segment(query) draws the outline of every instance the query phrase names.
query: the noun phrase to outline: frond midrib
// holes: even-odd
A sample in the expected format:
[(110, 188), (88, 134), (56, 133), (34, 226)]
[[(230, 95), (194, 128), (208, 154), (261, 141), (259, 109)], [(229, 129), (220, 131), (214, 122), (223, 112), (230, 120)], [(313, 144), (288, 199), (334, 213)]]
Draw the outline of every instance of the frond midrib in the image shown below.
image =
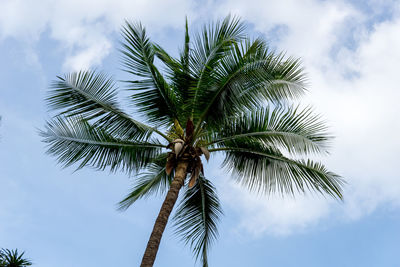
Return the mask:
[(306, 140), (310, 142), (319, 147), (321, 147), (321, 145), (317, 144), (312, 140), (308, 137), (297, 133), (292, 132), (278, 131), (258, 131), (260, 132), (255, 132), (239, 134), (226, 137), (223, 137), (219, 139), (214, 140), (204, 145), (207, 146), (234, 139), (238, 138), (256, 136), (265, 136), (282, 135), (286, 135), (298, 137), (302, 139), (302, 140)]
[[(254, 151), (250, 149), (240, 148), (224, 147), (222, 148), (210, 149), (209, 152), (226, 151), (236, 151), (249, 153), (266, 157), (275, 160), (288, 163), (293, 164), (299, 167), (304, 168), (311, 170), (315, 172), (321, 177), (325, 177), (327, 173), (320, 172), (322, 171), (311, 166), (305, 165), (301, 163), (291, 159), (285, 157), (281, 157), (275, 156), (270, 154), (257, 151)], [(340, 186), (343, 182), (338, 175), (337, 178), (334, 183), (330, 189), (341, 199), (343, 198), (343, 196), (339, 188), (336, 187)]]
[(94, 145), (106, 146), (113, 147), (130, 147), (135, 148), (139, 147), (156, 148), (166, 148), (166, 146), (160, 144), (148, 143), (126, 143), (126, 141), (120, 143), (118, 142), (98, 141), (82, 138), (76, 138), (58, 134), (53, 132), (51, 135), (54, 138), (72, 142), (85, 144)]
[(66, 80), (63, 81), (72, 89), (78, 92), (83, 95), (90, 100), (96, 103), (108, 111), (116, 114), (128, 120), (129, 120), (136, 125), (154, 132), (158, 134), (164, 138), (168, 141), (171, 141), (171, 139), (163, 133), (158, 130), (155, 128), (147, 125), (139, 121), (135, 120), (122, 111), (116, 109), (111, 106), (104, 103), (95, 98), (91, 95), (87, 93), (83, 90)]

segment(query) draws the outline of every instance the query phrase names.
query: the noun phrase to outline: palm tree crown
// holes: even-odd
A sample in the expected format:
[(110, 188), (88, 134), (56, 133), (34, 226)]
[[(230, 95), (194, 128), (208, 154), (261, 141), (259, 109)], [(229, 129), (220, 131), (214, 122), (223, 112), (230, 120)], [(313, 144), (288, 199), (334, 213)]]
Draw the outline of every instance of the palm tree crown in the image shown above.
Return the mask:
[(24, 254), (24, 252), (23, 252), (19, 254), (17, 249), (13, 250), (5, 249), (1, 249), (0, 252), (0, 267), (23, 267), (30, 266), (33, 264), (30, 260), (23, 258)]
[(120, 203), (120, 209), (126, 209), (141, 197), (154, 193), (168, 192), (155, 225), (141, 266), (152, 266), (164, 228), (182, 186), (186, 184), (184, 194), (174, 216), (176, 231), (203, 262), (203, 266), (207, 266), (207, 253), (211, 243), (217, 237), (217, 222), (222, 212), (215, 188), (203, 167), (203, 155), (206, 160), (216, 152), (224, 156), (223, 165), (236, 181), (253, 191), (267, 193), (277, 192), (290, 194), (311, 190), (342, 198), (341, 188), (343, 181), (339, 176), (327, 170), (322, 164), (308, 159), (311, 154), (326, 154), (330, 137), (322, 120), (309, 108), (302, 109), (290, 103), (302, 96), (305, 90), (305, 77), (299, 61), (271, 50), (262, 38), (252, 39), (245, 34), (245, 25), (239, 19), (228, 16), (222, 21), (205, 26), (201, 32), (190, 38), (186, 21), (184, 44), (178, 58), (172, 57), (160, 46), (150, 41), (142, 24), (126, 23), (122, 30), (123, 41), (121, 50), (124, 69), (132, 77), (125, 82), (138, 116), (133, 117), (121, 108), (117, 100), (117, 89), (113, 80), (104, 74), (92, 71), (84, 71), (59, 77), (52, 85), (47, 101), (51, 109), (57, 112), (54, 118), (49, 121), (41, 134), (49, 145), (48, 152), (56, 156), (63, 165), (93, 166), (101, 170), (108, 168), (112, 171), (121, 170), (136, 174), (135, 185), (132, 190)]

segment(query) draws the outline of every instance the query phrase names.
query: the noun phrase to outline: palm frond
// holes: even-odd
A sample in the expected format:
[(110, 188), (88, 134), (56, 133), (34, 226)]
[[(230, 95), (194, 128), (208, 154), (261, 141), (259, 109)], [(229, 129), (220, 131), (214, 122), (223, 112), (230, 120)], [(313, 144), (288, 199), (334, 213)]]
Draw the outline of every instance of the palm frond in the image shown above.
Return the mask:
[(184, 72), (189, 73), (190, 71), (190, 38), (189, 34), (188, 21), (186, 16), (185, 23), (185, 35), (184, 48), (181, 54), (181, 63), (183, 67)]
[(177, 107), (178, 115), (177, 113), (178, 119), (182, 124), (185, 123), (190, 116), (192, 109), (192, 103), (191, 92), (196, 90), (197, 81), (196, 80), (189, 65), (190, 60), (189, 55), (189, 41), (188, 28), (186, 28), (184, 50), (181, 52), (179, 60), (172, 57), (161, 47), (157, 45), (154, 45), (155, 54), (162, 62), (166, 67), (167, 78), (176, 94), (175, 102)]
[(196, 259), (200, 258), (204, 267), (208, 267), (208, 262), (207, 257), (209, 248), (212, 243), (218, 236), (217, 227), (217, 223), (222, 213), (219, 200), (213, 184), (208, 180), (202, 176), (200, 176), (195, 185), (191, 188), (187, 188), (179, 206), (174, 216), (175, 226), (175, 233), (181, 237), (183, 241), (193, 249)]
[(275, 107), (274, 108), (266, 107), (244, 113), (234, 117), (226, 118), (223, 123), (219, 125), (219, 129), (215, 133), (214, 140), (206, 145), (216, 144), (222, 147), (226, 146), (226, 141), (235, 140), (240, 140), (244, 142), (247, 140), (256, 139), (270, 146), (275, 146), (284, 149), (289, 153), (294, 155), (316, 153), (327, 153), (329, 142), (332, 138), (327, 132), (327, 128), (325, 124), (321, 119), (319, 115), (314, 114), (312, 108), (308, 107), (302, 110), (298, 107), (293, 108)]
[(282, 54), (275, 54), (262, 39), (257, 39), (253, 41), (247, 39), (240, 43), (233, 43), (232, 47), (221, 60), (217, 66), (213, 69), (211, 74), (212, 80), (206, 90), (202, 91), (199, 98), (199, 103), (200, 121), (205, 120), (210, 124), (214, 123), (218, 125), (221, 117), (228, 117), (246, 110), (251, 110), (257, 107), (262, 106), (266, 103), (278, 103), (301, 96), (305, 90), (305, 77), (298, 60), (291, 58), (287, 58)]
[(127, 22), (125, 26), (122, 30), (122, 35), (125, 41), (123, 42), (121, 51), (123, 58), (124, 71), (139, 77), (140, 79), (126, 81), (129, 89), (133, 91), (132, 99), (134, 104), (141, 113), (145, 114), (148, 120), (153, 123), (160, 124), (164, 122), (171, 122), (177, 117), (176, 93), (173, 88), (169, 85), (154, 64), (155, 48), (147, 36), (144, 28), (140, 23), (134, 24)]
[(161, 153), (161, 150), (164, 146), (156, 141), (149, 142), (129, 141), (119, 139), (102, 129), (89, 124), (86, 120), (74, 117), (57, 117), (51, 121), (47, 122), (46, 130), (40, 132), (44, 142), (48, 144), (48, 153), (57, 157), (59, 162), (65, 167), (78, 163), (78, 169), (87, 166), (92, 166), (98, 169), (103, 170), (108, 167), (113, 171), (120, 169), (130, 172), (136, 171), (141, 168), (145, 167)]
[(47, 104), (51, 109), (59, 111), (59, 115), (68, 116), (80, 116), (89, 121), (94, 121), (94, 124), (100, 127), (105, 128), (111, 133), (123, 138), (132, 139), (141, 139), (146, 138), (153, 132), (157, 130), (150, 127), (133, 119), (125, 113), (118, 107), (117, 100), (117, 90), (112, 79), (101, 73), (97, 73), (93, 71), (80, 71), (82, 72), (68, 74), (63, 77), (58, 77), (58, 79), (52, 83), (51, 88), (46, 99)]
[(177, 75), (175, 83), (180, 92), (185, 112), (185, 117), (188, 118), (190, 117), (191, 105), (191, 93), (189, 92), (194, 92), (197, 82), (197, 80), (193, 77), (196, 76), (193, 72), (191, 68), (191, 47), (189, 31), (187, 18), (186, 17), (185, 25), (185, 29), (184, 48), (180, 54), (180, 60), (182, 67), (182, 72)]
[(119, 210), (125, 210), (129, 208), (135, 201), (141, 198), (146, 198), (153, 194), (163, 193), (168, 189), (173, 177), (174, 173), (168, 175), (165, 170), (165, 166), (166, 162), (167, 154), (162, 154), (158, 159), (153, 162), (149, 164), (146, 171), (138, 175), (135, 180), (135, 184), (128, 195), (124, 199), (118, 203)]
[(21, 267), (30, 266), (32, 265), (32, 263), (29, 259), (23, 258), (25, 252), (19, 253), (17, 249), (13, 250), (5, 249), (1, 249), (0, 252), (0, 267), (17, 266)]
[(189, 88), (195, 87), (195, 81), (187, 68), (186, 63), (181, 59), (179, 60), (172, 57), (161, 47), (157, 45), (154, 45), (155, 54), (161, 61), (166, 67), (166, 76), (169, 82), (171, 87), (175, 93), (175, 103), (177, 112), (176, 116), (178, 120), (181, 124), (184, 124), (190, 116), (190, 105)]
[(250, 143), (248, 139), (244, 142), (236, 141), (230, 141), (229, 146), (224, 148), (210, 149), (209, 152), (221, 151), (225, 151), (225, 158), (223, 165), (228, 171), (232, 171), (238, 182), (253, 191), (267, 193), (271, 193), (276, 192), (293, 194), (295, 192), (304, 192), (308, 190), (326, 193), (332, 197), (342, 199), (342, 187), (344, 182), (340, 176), (327, 170), (323, 164), (309, 160), (297, 160), (286, 157), (275, 147), (265, 145), (258, 140), (253, 139)]
[(237, 17), (228, 16), (223, 20), (204, 27), (202, 33), (196, 36), (193, 47), (190, 54), (190, 66), (197, 82), (196, 86), (192, 92), (192, 117), (198, 117), (199, 105), (199, 99), (205, 90), (209, 90), (213, 86), (214, 80), (212, 74), (215, 67), (217, 67), (221, 60), (233, 48), (232, 43), (241, 41), (244, 37), (245, 24)]

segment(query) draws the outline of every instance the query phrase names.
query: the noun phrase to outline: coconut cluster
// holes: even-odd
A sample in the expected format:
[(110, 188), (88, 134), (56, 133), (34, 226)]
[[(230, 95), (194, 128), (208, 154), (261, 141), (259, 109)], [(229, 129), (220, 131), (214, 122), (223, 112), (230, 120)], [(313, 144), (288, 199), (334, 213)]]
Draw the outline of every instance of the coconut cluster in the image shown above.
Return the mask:
[(185, 131), (185, 133), (181, 138), (177, 138), (170, 143), (167, 148), (172, 150), (168, 153), (166, 165), (166, 173), (170, 175), (177, 165), (180, 160), (188, 161), (187, 173), (190, 173), (191, 175), (188, 185), (190, 188), (194, 186), (200, 174), (204, 175), (204, 170), (203, 165), (201, 160), (201, 156), (204, 155), (207, 161), (209, 160), (210, 154), (206, 147), (194, 146), (192, 144), (193, 130), (194, 132), (193, 122), (190, 120), (188, 120)]

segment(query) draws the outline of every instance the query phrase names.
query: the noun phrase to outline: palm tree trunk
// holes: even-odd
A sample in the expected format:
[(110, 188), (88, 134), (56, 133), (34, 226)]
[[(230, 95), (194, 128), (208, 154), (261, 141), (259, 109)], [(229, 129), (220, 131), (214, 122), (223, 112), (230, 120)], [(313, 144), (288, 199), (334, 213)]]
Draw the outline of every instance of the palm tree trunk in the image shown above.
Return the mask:
[(152, 267), (154, 263), (160, 242), (169, 217), (179, 194), (179, 192), (184, 183), (185, 176), (186, 178), (188, 162), (181, 159), (178, 163), (175, 172), (175, 177), (171, 183), (170, 188), (162, 205), (158, 216), (156, 220), (144, 254), (142, 260), (141, 267)]

